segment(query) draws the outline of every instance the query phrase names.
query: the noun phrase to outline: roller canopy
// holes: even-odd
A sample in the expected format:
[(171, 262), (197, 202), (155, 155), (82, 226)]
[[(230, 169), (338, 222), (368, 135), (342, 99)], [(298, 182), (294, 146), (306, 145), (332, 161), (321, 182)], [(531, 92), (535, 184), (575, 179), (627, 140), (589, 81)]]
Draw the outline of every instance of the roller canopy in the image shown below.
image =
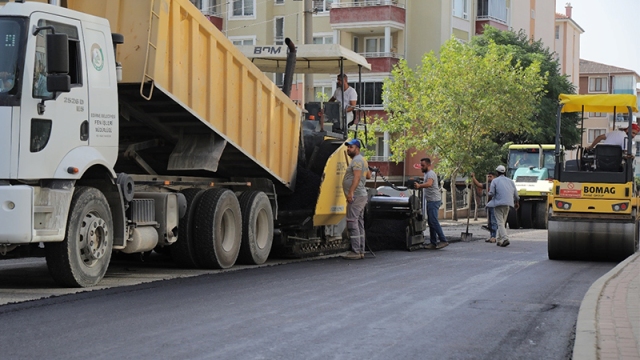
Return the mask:
[[(340, 61), (343, 61), (343, 69), (344, 73), (358, 73), (360, 66), (363, 71), (371, 71), (371, 66), (364, 57), (338, 44), (311, 44), (307, 45), (297, 45), (297, 51), (295, 73), (322, 74), (337, 74), (340, 70)], [(238, 46), (241, 52), (253, 62), (258, 68), (264, 72), (284, 72), (286, 67), (287, 45), (269, 45), (267, 46)]]
[(597, 112), (614, 113), (614, 107), (616, 112), (626, 112), (630, 106), (632, 112), (638, 112), (637, 98), (635, 95), (625, 94), (613, 94), (591, 95), (576, 95), (560, 94), (559, 97), (560, 103), (563, 104), (562, 112), (579, 112), (583, 111), (583, 105), (585, 112)]

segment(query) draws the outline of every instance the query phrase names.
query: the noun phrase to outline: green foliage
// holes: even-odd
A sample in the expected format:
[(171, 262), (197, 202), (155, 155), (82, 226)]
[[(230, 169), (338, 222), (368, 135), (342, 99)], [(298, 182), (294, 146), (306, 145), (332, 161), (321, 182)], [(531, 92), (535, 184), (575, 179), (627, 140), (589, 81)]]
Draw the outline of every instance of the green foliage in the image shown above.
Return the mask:
[(322, 92), (317, 92), (316, 94), (316, 98), (321, 99), (319, 100), (323, 103), (326, 102), (331, 98), (326, 93)]
[(471, 170), (496, 154), (496, 146), (491, 140), (499, 133), (512, 134), (535, 133), (535, 127), (529, 119), (534, 113), (545, 82), (545, 76), (541, 76), (540, 62), (534, 58), (526, 69), (519, 61), (513, 62), (514, 58), (509, 48), (488, 42), (485, 53), (480, 54), (471, 46), (460, 43), (452, 38), (443, 45), (438, 59), (433, 52), (424, 56), (421, 65), (412, 70), (403, 59), (392, 72), (392, 78), (385, 80), (384, 95), (389, 115), (386, 121), (379, 121), (375, 124), (383, 131), (405, 135), (397, 138), (390, 144), (394, 160), (401, 161), (406, 151), (423, 150), (439, 159), (438, 172), (450, 177)]
[[(471, 45), (478, 54), (485, 54), (490, 44), (496, 44), (504, 47), (513, 54), (512, 65), (520, 63), (524, 68), (535, 62), (540, 63), (540, 73), (548, 79), (544, 87), (544, 95), (538, 99), (535, 112), (531, 115), (530, 120), (533, 124), (533, 131), (528, 130), (518, 133), (507, 132), (498, 134), (494, 137), (494, 141), (501, 143), (511, 142), (516, 143), (532, 143), (549, 144), (555, 142), (556, 128), (556, 119), (559, 93), (574, 94), (576, 89), (566, 76), (561, 74), (559, 64), (552, 53), (544, 45), (540, 40), (531, 42), (524, 31), (517, 32), (503, 31), (486, 25), (483, 34), (472, 39)], [(572, 149), (577, 144), (581, 142), (581, 134), (579, 126), (579, 114), (564, 114), (561, 130), (563, 146), (568, 149)]]
[[(355, 138), (359, 138), (363, 146), (361, 149), (361, 155), (366, 158), (376, 155), (375, 150), (375, 144), (376, 140), (375, 132), (371, 129), (371, 125), (367, 125), (367, 129), (366, 132), (364, 126), (359, 126), (357, 131), (355, 134)], [(349, 138), (354, 138), (353, 135)]]

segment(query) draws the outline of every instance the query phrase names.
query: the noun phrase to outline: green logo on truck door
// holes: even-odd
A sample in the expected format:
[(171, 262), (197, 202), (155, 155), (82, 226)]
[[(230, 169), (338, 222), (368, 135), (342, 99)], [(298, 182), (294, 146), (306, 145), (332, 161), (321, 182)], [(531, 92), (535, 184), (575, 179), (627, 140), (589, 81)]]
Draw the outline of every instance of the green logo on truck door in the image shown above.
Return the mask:
[(101, 71), (103, 69), (104, 63), (104, 58), (103, 53), (101, 48), (98, 44), (94, 43), (91, 48), (91, 61), (94, 67), (97, 71)]

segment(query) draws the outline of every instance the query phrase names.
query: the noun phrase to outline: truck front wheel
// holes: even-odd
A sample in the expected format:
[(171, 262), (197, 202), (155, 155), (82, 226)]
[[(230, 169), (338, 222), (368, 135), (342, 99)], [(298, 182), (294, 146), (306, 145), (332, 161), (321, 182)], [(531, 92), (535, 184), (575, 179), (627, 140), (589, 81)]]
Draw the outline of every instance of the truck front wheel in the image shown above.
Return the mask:
[(105, 196), (97, 189), (90, 187), (77, 187), (72, 198), (67, 224), (65, 238), (62, 242), (46, 244), (45, 249), (47, 265), (52, 276), (58, 284), (68, 287), (87, 287), (96, 285), (103, 277), (107, 270), (111, 256), (113, 244), (113, 222), (111, 212)]

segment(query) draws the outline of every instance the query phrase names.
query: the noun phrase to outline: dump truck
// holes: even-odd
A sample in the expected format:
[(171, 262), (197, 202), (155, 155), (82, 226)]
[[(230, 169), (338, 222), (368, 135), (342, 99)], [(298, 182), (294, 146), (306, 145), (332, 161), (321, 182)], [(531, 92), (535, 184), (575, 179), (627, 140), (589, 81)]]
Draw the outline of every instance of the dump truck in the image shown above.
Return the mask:
[[(340, 185), (348, 162), (343, 138), (302, 132), (302, 111), (187, 0), (65, 0), (64, 7), (37, 2), (15, 1), (0, 7), (0, 33), (2, 39), (0, 115), (0, 253), (31, 244), (44, 244), (46, 261), (52, 277), (62, 286), (83, 287), (96, 285), (106, 273), (113, 251), (124, 253), (168, 252), (180, 267), (228, 269), (237, 262), (260, 265), (276, 250), (290, 256), (308, 256), (349, 249), (344, 235), (346, 204)], [(314, 148), (304, 150), (306, 141)]]
[(628, 130), (625, 149), (632, 149), (632, 113), (638, 111), (636, 96), (624, 94), (602, 95), (569, 95), (561, 94), (557, 115), (555, 152), (555, 176), (552, 190), (548, 198), (548, 259), (573, 259), (619, 261), (635, 253), (638, 249), (640, 217), (640, 194), (634, 182), (633, 156), (634, 151), (627, 153), (620, 145), (608, 144), (598, 144), (593, 150), (579, 146), (576, 160), (565, 160), (564, 153), (560, 144), (562, 113), (571, 112), (603, 112), (607, 113), (628, 112)]
[(509, 146), (507, 176), (514, 180), (520, 200), (519, 210), (511, 209), (507, 219), (508, 226), (513, 229), (524, 228), (530, 228), (547, 229), (547, 196), (551, 190), (555, 164), (553, 155), (555, 144), (514, 144)]

